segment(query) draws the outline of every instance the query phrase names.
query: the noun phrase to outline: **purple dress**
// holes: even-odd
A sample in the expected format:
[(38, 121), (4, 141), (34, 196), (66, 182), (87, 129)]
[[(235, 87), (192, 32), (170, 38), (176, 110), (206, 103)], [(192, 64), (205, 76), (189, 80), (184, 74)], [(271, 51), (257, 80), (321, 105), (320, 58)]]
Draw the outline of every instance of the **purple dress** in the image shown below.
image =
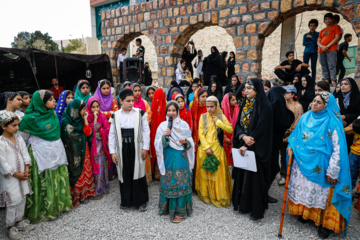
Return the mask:
[(96, 196), (101, 196), (101, 195), (109, 193), (109, 174), (108, 165), (109, 163), (107, 159), (103, 148), (102, 141), (102, 137), (99, 131), (98, 131), (100, 127), (100, 124), (96, 123), (94, 125), (96, 133), (96, 140), (97, 156), (99, 164), (99, 168), (100, 170), (99, 174), (94, 174), (94, 178), (96, 186), (95, 188)]

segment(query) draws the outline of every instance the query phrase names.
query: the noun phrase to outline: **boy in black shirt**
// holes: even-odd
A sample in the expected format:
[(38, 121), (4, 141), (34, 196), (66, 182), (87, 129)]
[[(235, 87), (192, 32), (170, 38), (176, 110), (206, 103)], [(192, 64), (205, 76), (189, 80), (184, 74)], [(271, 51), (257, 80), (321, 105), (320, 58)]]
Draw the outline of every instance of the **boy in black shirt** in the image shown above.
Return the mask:
[[(337, 58), (337, 74), (339, 74), (339, 82), (344, 78), (346, 70), (344, 66), (343, 61), (345, 57), (351, 62), (351, 58), (349, 57), (347, 53), (349, 45), (349, 41), (350, 43), (352, 40), (352, 35), (350, 34), (345, 34), (344, 39), (345, 41), (339, 45), (338, 53)], [(340, 75), (339, 73), (340, 71)]]
[(292, 84), (293, 79), (295, 74), (299, 72), (302, 76), (310, 74), (309, 73), (311, 72), (308, 70), (309, 65), (300, 61), (301, 60), (295, 59), (294, 58), (294, 52), (289, 50), (286, 54), (286, 56), (287, 60), (284, 61), (279, 65), (275, 67), (275, 73), (278, 77), (280, 80), (284, 81), (285, 85)]

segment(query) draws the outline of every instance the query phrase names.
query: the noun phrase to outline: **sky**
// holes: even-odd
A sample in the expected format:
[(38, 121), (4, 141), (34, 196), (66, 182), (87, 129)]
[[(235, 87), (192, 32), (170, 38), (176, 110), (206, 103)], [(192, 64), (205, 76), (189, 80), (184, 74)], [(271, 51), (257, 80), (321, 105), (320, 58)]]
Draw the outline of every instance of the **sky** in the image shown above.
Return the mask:
[(48, 32), (53, 40), (61, 40), (78, 38), (85, 37), (91, 37), (91, 23), (90, 0), (0, 0), (0, 47), (11, 47), (11, 43), (17, 34), (22, 31), (32, 32), (39, 30), (43, 33)]

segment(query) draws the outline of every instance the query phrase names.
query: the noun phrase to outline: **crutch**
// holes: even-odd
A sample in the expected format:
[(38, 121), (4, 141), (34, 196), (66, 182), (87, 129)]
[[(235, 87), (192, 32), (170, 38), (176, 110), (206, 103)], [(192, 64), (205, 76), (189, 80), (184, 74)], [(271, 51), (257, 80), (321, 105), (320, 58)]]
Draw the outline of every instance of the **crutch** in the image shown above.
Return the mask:
[(292, 159), (293, 152), (291, 151), (289, 156), (287, 172), (285, 186), (284, 195), (283, 199), (282, 212), (281, 217), (279, 230), (278, 237), (281, 238), (282, 238), (282, 230), (284, 218), (285, 211), (286, 205), (287, 196), (289, 180), (291, 167)]

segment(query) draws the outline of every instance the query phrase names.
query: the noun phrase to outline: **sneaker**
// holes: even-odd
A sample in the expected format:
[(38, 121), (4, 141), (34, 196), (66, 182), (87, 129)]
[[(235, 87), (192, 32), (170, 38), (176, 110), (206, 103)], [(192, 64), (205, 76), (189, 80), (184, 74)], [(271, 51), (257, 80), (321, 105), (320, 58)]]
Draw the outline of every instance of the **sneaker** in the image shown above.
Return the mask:
[(90, 200), (87, 198), (85, 199), (79, 203), (83, 204), (88, 204)]
[(29, 231), (34, 229), (35, 228), (34, 225), (30, 224), (29, 220), (24, 220), (20, 222), (19, 221), (16, 225), (16, 228), (20, 231)]
[(283, 177), (281, 177), (278, 182), (279, 187), (280, 186), (285, 184), (286, 183), (286, 179)]
[(141, 212), (143, 212), (147, 210), (147, 204), (144, 204), (140, 206), (138, 210)]
[(128, 209), (130, 207), (120, 205), (120, 209)]
[(16, 227), (13, 227), (8, 230), (8, 235), (11, 240), (17, 240), (21, 239), (22, 235), (21, 235)]

